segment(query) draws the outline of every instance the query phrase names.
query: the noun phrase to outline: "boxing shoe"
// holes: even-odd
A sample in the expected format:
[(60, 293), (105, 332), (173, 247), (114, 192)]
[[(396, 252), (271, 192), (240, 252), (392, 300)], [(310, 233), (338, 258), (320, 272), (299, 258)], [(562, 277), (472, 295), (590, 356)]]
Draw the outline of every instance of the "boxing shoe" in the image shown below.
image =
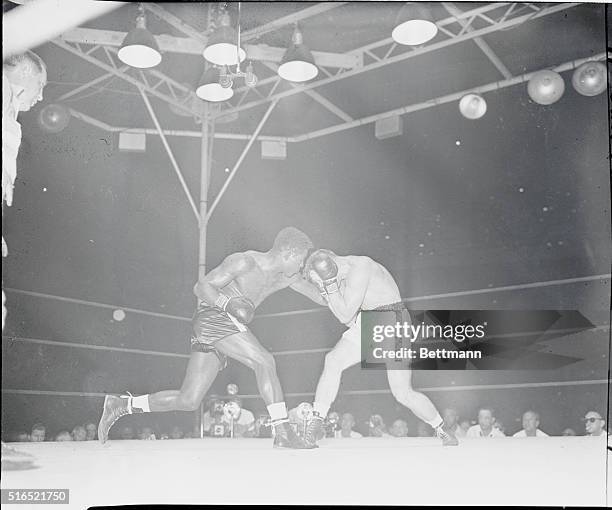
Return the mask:
[(442, 426), (435, 428), (436, 436), (442, 440), (443, 446), (455, 446), (459, 444), (459, 443), (456, 437), (452, 432), (446, 430), (445, 431)]
[(315, 448), (316, 445), (312, 446), (308, 445), (300, 438), (297, 435), (287, 420), (281, 420), (273, 422), (272, 423), (274, 430), (274, 441), (273, 446), (276, 448), (309, 449)]
[(316, 411), (313, 415), (306, 428), (305, 434), (304, 441), (308, 446), (313, 447), (317, 447), (317, 441), (325, 435), (323, 428), (324, 424), (324, 420)]
[(131, 403), (132, 401), (132, 395), (123, 395), (119, 397), (112, 395), (105, 396), (103, 411), (98, 427), (98, 439), (103, 445), (108, 439), (108, 434), (110, 429), (117, 420), (123, 416), (134, 413)]

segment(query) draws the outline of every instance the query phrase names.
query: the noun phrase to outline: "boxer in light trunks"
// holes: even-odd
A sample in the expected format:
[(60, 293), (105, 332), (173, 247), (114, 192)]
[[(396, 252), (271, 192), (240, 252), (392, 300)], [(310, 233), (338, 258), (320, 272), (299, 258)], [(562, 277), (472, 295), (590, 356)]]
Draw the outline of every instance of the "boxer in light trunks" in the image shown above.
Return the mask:
[[(306, 280), (313, 284), (309, 292), (302, 292), (319, 304), (328, 306), (337, 319), (348, 327), (336, 345), (326, 356), (323, 372), (317, 386), (314, 404), (314, 416), (307, 429), (305, 440), (310, 445), (315, 445), (320, 436), (324, 420), (337, 395), (343, 370), (361, 361), (361, 338), (360, 315), (361, 310), (371, 310), (401, 302), (401, 296), (397, 285), (392, 276), (383, 266), (366, 256), (339, 256), (328, 250), (317, 250), (310, 255), (305, 264), (303, 273)], [(412, 374), (409, 368), (398, 370), (387, 370), (387, 376), (392, 394), (399, 402), (408, 408), (419, 418), (432, 426), (445, 445), (454, 445), (459, 444), (453, 434), (444, 430), (442, 418), (429, 398), (412, 388), (411, 378)]]
[(297, 436), (289, 425), (287, 411), (273, 356), (259, 342), (246, 325), (253, 319), (255, 309), (263, 300), (276, 291), (289, 287), (299, 290), (310, 285), (300, 276), (304, 263), (313, 246), (307, 235), (293, 227), (287, 227), (279, 232), (270, 251), (264, 252), (249, 251), (228, 256), (221, 265), (211, 271), (195, 285), (194, 291), (199, 301), (193, 320), (193, 334), (191, 338), (191, 353), (184, 381), (180, 390), (168, 390), (141, 396), (106, 396), (102, 415), (98, 429), (99, 440), (103, 443), (107, 440), (110, 428), (122, 416), (133, 413), (196, 410), (218, 373), (226, 365), (226, 355), (244, 364), (255, 371), (259, 391), (267, 406), (275, 432), (274, 447), (307, 448), (303, 440)]

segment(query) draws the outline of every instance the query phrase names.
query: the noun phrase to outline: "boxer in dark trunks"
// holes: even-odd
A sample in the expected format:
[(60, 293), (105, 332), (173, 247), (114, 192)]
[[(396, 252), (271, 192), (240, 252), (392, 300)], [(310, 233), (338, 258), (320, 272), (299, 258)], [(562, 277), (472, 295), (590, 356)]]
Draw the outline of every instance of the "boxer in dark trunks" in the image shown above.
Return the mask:
[(97, 435), (102, 443), (106, 442), (110, 428), (121, 417), (128, 414), (145, 412), (186, 411), (196, 410), (213, 382), (218, 372), (224, 368), (227, 356), (240, 362), (254, 370), (259, 391), (267, 406), (275, 432), (274, 446), (294, 448), (307, 448), (305, 442), (296, 436), (288, 422), (287, 411), (273, 356), (259, 342), (247, 325), (253, 318), (255, 309), (263, 300), (276, 291), (289, 287), (303, 291), (304, 282), (300, 273), (307, 257), (313, 246), (307, 235), (293, 227), (287, 227), (279, 232), (270, 251), (264, 253), (252, 251), (232, 254), (196, 284), (194, 290), (199, 302), (193, 318), (193, 334), (191, 338), (191, 353), (184, 381), (180, 390), (169, 390), (134, 397), (130, 395), (120, 396), (106, 395)]

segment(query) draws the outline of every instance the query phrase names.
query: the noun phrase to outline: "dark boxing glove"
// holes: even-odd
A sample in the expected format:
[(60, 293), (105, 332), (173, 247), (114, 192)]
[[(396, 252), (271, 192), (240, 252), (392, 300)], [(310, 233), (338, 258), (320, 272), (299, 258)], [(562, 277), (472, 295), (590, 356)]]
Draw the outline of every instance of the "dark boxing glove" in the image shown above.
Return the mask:
[(255, 307), (252, 301), (244, 296), (234, 297), (229, 299), (224, 308), (225, 311), (230, 314), (243, 324), (247, 324), (251, 322), (254, 316)]
[(313, 269), (322, 281), (324, 289), (327, 294), (338, 292), (339, 289), (337, 276), (338, 272), (338, 267), (331, 257), (331, 256), (324, 252), (318, 252), (312, 255), (311, 264)]

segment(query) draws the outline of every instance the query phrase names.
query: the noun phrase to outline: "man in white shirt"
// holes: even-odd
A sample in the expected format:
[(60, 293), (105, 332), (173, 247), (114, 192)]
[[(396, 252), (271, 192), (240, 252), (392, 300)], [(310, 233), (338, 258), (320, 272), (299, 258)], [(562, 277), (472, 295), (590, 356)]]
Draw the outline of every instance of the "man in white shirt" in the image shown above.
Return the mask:
[(457, 410), (453, 408), (445, 408), (442, 414), (444, 422), (444, 428), (455, 435), (455, 437), (460, 438), (466, 437), (466, 430), (465, 430), (459, 426), (459, 416)]
[(522, 423), (523, 429), (514, 434), (513, 437), (548, 437), (548, 435), (539, 429), (540, 418), (538, 413), (530, 410), (524, 413), (522, 417)]
[(353, 428), (355, 425), (355, 420), (354, 416), (350, 413), (343, 413), (340, 423), (340, 430), (335, 431), (335, 438), (361, 438), (363, 435), (353, 430)]
[(478, 413), (478, 423), (468, 429), (466, 437), (471, 438), (489, 438), (506, 437), (501, 431), (493, 426), (495, 419), (493, 410), (490, 408), (481, 408)]
[(606, 431), (605, 427), (606, 423), (601, 414), (595, 411), (588, 411), (583, 420), (585, 424), (586, 435), (591, 436), (606, 436)]

